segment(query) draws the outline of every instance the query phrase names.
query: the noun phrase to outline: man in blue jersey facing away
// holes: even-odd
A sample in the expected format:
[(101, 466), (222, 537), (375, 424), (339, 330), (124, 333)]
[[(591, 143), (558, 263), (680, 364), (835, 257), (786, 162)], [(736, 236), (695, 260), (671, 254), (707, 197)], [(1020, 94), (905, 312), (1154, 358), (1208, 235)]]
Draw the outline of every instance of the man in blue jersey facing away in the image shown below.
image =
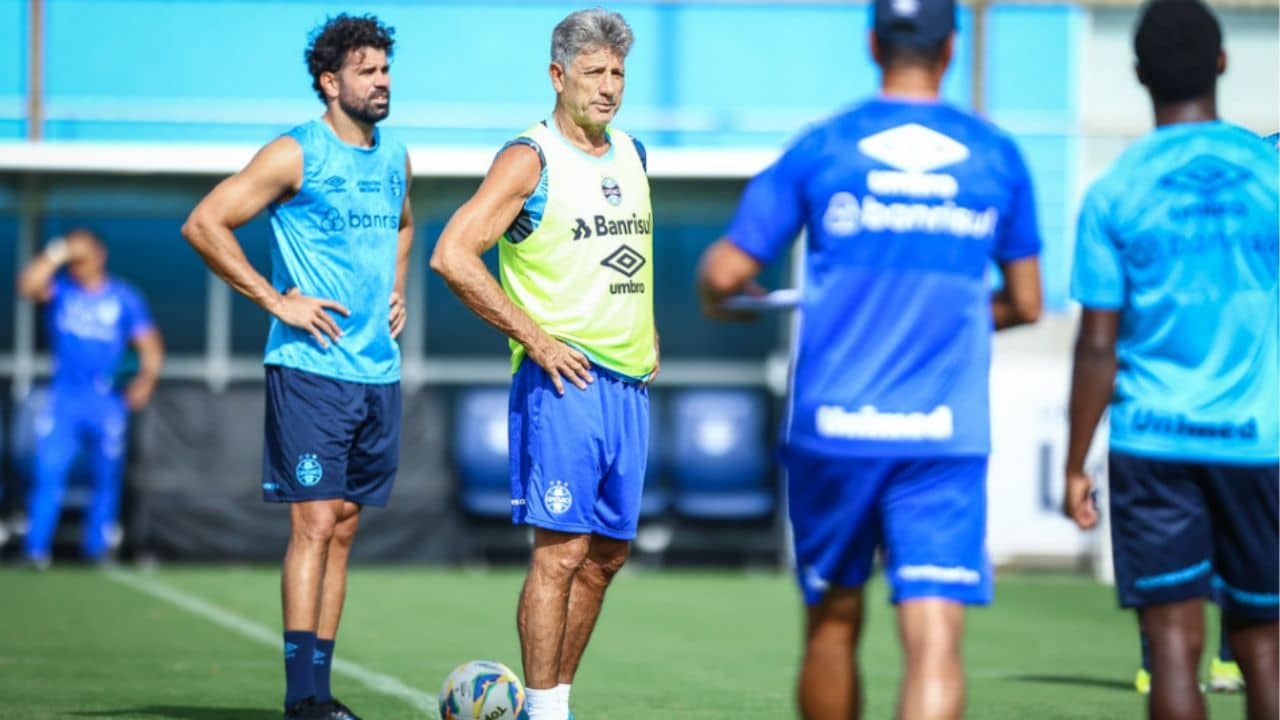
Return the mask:
[(1275, 149), (1250, 132), (1218, 120), (1215, 82), (1226, 66), (1220, 25), (1201, 0), (1158, 0), (1145, 6), (1134, 38), (1138, 78), (1152, 97), (1156, 129), (1130, 147), (1087, 193), (1080, 214), (1071, 292), (1084, 308), (1075, 351), (1064, 511), (1083, 528), (1095, 526), (1098, 516), (1083, 463), (1099, 419), (1110, 403), (1109, 489), (1114, 563), (1120, 604), (1138, 609), (1151, 651), (1150, 716), (1164, 718), (1204, 718), (1206, 712), (1196, 678), (1204, 637), (1203, 599), (1218, 589), (1231, 650), (1243, 674), (1249, 718), (1276, 718), (1280, 653), (1277, 498), (1280, 493), (1280, 374), (1277, 344), (1280, 163)]
[[(915, 719), (960, 718), (965, 700), (961, 650), (965, 605), (991, 602), (992, 578), (985, 550), (985, 482), (989, 441), (988, 380), (991, 330), (1036, 321), (1042, 304), (1037, 257), (1040, 247), (1029, 174), (1014, 143), (990, 124), (939, 100), (940, 85), (952, 55), (955, 8), (953, 0), (876, 0), (870, 51), (882, 70), (882, 95), (807, 129), (775, 164), (750, 181), (729, 231), (703, 256), (699, 281), (705, 308), (714, 316), (727, 296), (751, 290), (760, 267), (781, 257), (802, 227), (807, 230), (805, 277), (790, 403), (783, 443), (798, 576), (808, 608), (805, 652), (798, 685), (799, 710), (805, 719), (856, 718), (861, 707), (855, 655), (861, 624), (863, 593), (877, 547), (883, 549), (907, 661), (897, 716)], [(1004, 290), (992, 296), (986, 273), (993, 258), (1004, 272)]]
[[(263, 491), (265, 501), (290, 503), (292, 531), (284, 561), (282, 586), (286, 677), (285, 717), (350, 719), (356, 717), (330, 694), (329, 671), (346, 589), (346, 564), (363, 505), (385, 506), (391, 491), (399, 457), (400, 353), (395, 339), (405, 325), (404, 284), (414, 229), (408, 196), (411, 171), (405, 146), (376, 129), (391, 107), (389, 66), (394, 31), (371, 16), (338, 15), (313, 32), (306, 57), (315, 90), (327, 108), (322, 117), (296, 127), (264, 147), (242, 171), (218, 185), (193, 211), (182, 232), (215, 273), (273, 316), (265, 359), (267, 404)], [(271, 282), (250, 266), (232, 232), (268, 205), (274, 236)]]
[[(82, 555), (92, 563), (108, 559), (119, 510), (129, 410), (140, 410), (150, 402), (164, 358), (163, 342), (143, 298), (131, 285), (107, 273), (107, 250), (101, 238), (91, 230), (80, 228), (52, 241), (18, 276), (18, 291), (24, 298), (47, 305), (47, 325), (53, 359), (52, 382), (48, 399), (35, 421), (36, 443), (32, 489), (28, 498), (29, 529), (24, 550), (28, 563), (37, 568), (48, 567), (68, 473), (82, 448), (87, 451), (94, 484), (91, 503), (83, 521)], [(139, 371), (121, 393), (116, 389), (114, 380), (125, 352), (130, 345), (138, 352)]]

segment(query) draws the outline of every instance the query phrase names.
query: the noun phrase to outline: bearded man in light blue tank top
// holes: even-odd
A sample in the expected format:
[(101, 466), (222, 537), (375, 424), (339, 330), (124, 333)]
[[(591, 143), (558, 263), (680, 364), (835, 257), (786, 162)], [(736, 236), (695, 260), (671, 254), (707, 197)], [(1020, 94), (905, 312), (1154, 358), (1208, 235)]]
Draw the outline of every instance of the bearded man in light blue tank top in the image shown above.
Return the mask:
[[(286, 675), (285, 718), (359, 719), (330, 693), (329, 673), (345, 592), (347, 559), (363, 505), (385, 506), (393, 484), (399, 454), (400, 354), (395, 339), (405, 324), (404, 283), (414, 229), (408, 196), (411, 173), (405, 146), (381, 133), (376, 127), (390, 109), (389, 64), (395, 33), (372, 16), (338, 15), (313, 32), (306, 56), (315, 91), (327, 108), (323, 116), (294, 128), (263, 148), (244, 170), (218, 185), (193, 211), (182, 232), (218, 276), (273, 316), (265, 357), (267, 398), (263, 488), (265, 501), (290, 503), (292, 530), (283, 570), (284, 648)], [(232, 231), (268, 208), (274, 236), (270, 282), (249, 264)]]

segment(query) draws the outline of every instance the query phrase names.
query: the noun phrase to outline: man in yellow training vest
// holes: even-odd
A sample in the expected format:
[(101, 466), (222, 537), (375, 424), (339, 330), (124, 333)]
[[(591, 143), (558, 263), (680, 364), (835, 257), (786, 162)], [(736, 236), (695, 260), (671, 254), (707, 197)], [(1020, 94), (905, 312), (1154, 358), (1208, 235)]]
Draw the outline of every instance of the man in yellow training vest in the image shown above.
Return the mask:
[[(530, 720), (567, 720), (570, 685), (599, 613), (606, 588), (625, 560), (636, 531), (648, 447), (649, 408), (647, 384), (658, 371), (658, 349), (653, 317), (652, 218), (644, 147), (609, 124), (621, 105), (625, 80), (625, 59), (634, 37), (620, 14), (594, 8), (569, 14), (553, 31), (549, 74), (557, 97), (551, 117), (532, 126), (502, 149), (476, 194), (454, 214), (440, 238), (430, 263), (466, 306), (510, 338), (513, 370), (509, 428), (513, 521), (534, 527), (534, 545), (529, 572), (520, 598), (518, 620)], [(479, 258), (499, 244), (501, 288)]]

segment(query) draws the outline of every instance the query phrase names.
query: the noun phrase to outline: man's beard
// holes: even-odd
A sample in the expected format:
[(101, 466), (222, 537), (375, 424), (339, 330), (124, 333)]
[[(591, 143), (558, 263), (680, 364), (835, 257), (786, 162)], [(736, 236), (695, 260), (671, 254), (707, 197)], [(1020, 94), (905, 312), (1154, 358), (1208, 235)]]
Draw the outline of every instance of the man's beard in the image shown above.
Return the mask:
[(368, 98), (358, 104), (346, 102), (340, 96), (339, 103), (341, 108), (346, 114), (356, 120), (369, 125), (373, 125), (387, 117), (390, 109), (390, 94), (386, 93), (387, 104), (380, 108), (374, 105), (375, 98)]

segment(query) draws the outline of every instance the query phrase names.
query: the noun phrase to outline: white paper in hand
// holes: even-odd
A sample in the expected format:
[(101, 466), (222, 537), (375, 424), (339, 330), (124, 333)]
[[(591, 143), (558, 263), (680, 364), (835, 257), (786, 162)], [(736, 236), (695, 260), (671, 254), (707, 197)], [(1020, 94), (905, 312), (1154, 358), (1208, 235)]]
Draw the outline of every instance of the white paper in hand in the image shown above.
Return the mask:
[(764, 311), (787, 310), (793, 309), (799, 305), (802, 293), (799, 288), (784, 288), (772, 291), (764, 295), (756, 296), (743, 294), (730, 297), (721, 302), (720, 307), (725, 310), (736, 311)]

